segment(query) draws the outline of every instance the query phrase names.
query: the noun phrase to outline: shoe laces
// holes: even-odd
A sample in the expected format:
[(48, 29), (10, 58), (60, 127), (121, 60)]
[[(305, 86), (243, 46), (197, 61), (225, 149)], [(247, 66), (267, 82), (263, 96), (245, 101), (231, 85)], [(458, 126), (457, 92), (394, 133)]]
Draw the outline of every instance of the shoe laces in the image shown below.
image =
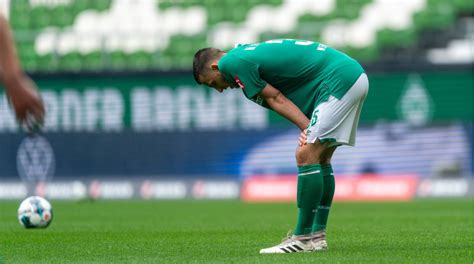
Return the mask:
[(291, 229), (287, 232), (286, 238), (285, 236), (282, 240), (282, 244), (285, 243), (292, 241), (298, 241), (304, 243), (311, 240), (311, 237), (304, 237), (298, 236), (296, 239)]
[(284, 243), (290, 240), (290, 241), (294, 240), (293, 237), (293, 233), (291, 229), (289, 230), (288, 231), (286, 237), (285, 236), (282, 240), (282, 243)]
[(319, 231), (313, 234), (312, 239), (313, 243), (314, 242), (325, 240), (326, 236), (325, 230), (320, 230), (322, 231)]

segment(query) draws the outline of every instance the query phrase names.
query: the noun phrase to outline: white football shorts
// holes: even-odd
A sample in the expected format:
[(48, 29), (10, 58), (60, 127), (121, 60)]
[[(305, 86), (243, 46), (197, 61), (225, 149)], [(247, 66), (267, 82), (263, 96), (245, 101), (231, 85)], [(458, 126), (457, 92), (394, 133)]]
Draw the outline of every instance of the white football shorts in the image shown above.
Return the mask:
[(307, 143), (314, 143), (318, 138), (321, 143), (330, 142), (330, 146), (346, 145), (355, 146), (356, 132), (362, 107), (368, 92), (369, 84), (366, 73), (362, 73), (355, 83), (353, 85), (340, 100), (332, 96), (329, 97), (328, 101), (320, 103), (313, 112), (311, 121), (307, 131)]

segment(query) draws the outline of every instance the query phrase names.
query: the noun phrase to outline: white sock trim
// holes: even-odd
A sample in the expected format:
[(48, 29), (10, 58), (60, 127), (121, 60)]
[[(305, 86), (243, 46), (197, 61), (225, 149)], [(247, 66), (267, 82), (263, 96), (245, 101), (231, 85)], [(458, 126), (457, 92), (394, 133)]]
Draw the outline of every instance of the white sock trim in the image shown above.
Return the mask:
[(303, 173), (299, 173), (298, 176), (301, 176), (313, 174), (320, 173), (320, 170), (318, 170), (316, 171), (309, 172)]

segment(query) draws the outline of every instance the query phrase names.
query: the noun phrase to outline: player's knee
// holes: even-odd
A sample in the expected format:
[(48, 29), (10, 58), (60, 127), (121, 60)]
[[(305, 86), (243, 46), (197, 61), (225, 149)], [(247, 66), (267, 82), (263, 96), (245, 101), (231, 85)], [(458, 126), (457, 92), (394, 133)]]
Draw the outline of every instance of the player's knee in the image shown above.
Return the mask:
[(304, 152), (300, 146), (296, 151), (295, 156), (297, 165), (299, 166), (303, 166), (307, 164), (305, 164), (306, 158), (306, 154), (305, 156)]
[(320, 163), (320, 159), (321, 151), (317, 150), (319, 149), (312, 145), (305, 145), (301, 147), (298, 147), (295, 154), (296, 160), (298, 166), (303, 166), (312, 164), (316, 164)]
[(305, 162), (307, 158), (305, 152), (305, 151), (303, 147), (298, 147), (295, 154), (296, 161), (298, 166), (302, 166), (306, 165)]

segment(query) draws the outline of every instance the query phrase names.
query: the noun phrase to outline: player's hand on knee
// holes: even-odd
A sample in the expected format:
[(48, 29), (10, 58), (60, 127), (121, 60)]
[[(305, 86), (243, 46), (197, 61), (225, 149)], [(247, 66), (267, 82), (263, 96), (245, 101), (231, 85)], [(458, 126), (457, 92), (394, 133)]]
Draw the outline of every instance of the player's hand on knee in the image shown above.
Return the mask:
[(306, 143), (307, 137), (307, 129), (303, 129), (305, 130), (301, 131), (299, 138), (299, 146), (302, 146), (308, 144)]

